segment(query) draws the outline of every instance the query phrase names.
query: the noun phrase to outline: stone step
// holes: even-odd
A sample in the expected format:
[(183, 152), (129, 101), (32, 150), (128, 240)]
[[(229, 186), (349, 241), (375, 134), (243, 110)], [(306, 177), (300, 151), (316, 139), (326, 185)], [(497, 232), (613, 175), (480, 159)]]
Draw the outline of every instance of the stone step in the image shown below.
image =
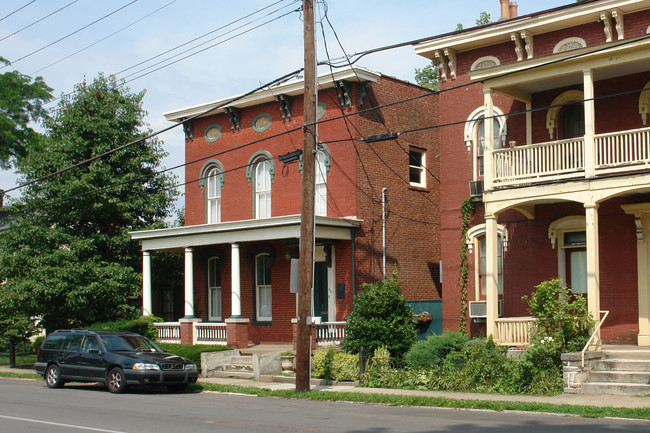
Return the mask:
[(248, 365), (232, 364), (232, 363), (223, 366), (223, 371), (242, 372), (253, 372), (253, 368), (252, 365)]
[(647, 358), (646, 360), (636, 359), (625, 360), (619, 359), (610, 359), (606, 360), (594, 361), (594, 370), (601, 371), (617, 371), (640, 372), (650, 372), (650, 362)]
[(645, 360), (650, 362), (650, 350), (643, 348), (630, 348), (626, 349), (625, 348), (621, 349), (608, 349), (602, 351), (603, 359), (609, 359), (632, 360)]
[(623, 395), (650, 395), (650, 385), (619, 383), (591, 382), (588, 382), (583, 384), (582, 392), (586, 394), (600, 394)]
[(251, 356), (247, 356), (243, 355), (241, 356), (233, 356), (231, 360), (231, 364), (242, 365), (253, 365), (253, 357)]
[(227, 371), (216, 371), (212, 372), (211, 377), (228, 378), (232, 378), (249, 379), (254, 378), (253, 372), (239, 371)]
[(624, 371), (598, 371), (594, 370), (589, 373), (589, 382), (608, 383), (618, 383), (641, 384), (647, 385), (650, 384), (650, 372)]

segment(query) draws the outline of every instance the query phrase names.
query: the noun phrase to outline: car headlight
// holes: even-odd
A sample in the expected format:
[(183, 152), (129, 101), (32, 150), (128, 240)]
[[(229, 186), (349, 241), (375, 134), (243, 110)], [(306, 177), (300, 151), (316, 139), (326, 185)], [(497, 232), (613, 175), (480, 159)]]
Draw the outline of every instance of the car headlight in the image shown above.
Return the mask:
[(196, 364), (192, 363), (187, 363), (189, 364), (185, 364), (185, 370), (194, 371), (198, 370), (197, 369)]
[(161, 369), (160, 368), (157, 364), (141, 363), (135, 363), (132, 368), (135, 370), (143, 370), (141, 371), (148, 370), (153, 370), (157, 371)]

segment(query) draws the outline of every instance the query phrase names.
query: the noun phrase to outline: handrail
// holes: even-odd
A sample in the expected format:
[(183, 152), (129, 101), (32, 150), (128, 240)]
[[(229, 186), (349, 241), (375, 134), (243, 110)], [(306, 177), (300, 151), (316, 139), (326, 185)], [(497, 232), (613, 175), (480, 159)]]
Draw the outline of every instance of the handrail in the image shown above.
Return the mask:
[(598, 332), (609, 313), (609, 311), (607, 310), (602, 310), (604, 311), (600, 311), (600, 315), (604, 313), (604, 315), (599, 322), (595, 328), (591, 336), (585, 346), (581, 352), (581, 367), (584, 367), (584, 360), (585, 352)]

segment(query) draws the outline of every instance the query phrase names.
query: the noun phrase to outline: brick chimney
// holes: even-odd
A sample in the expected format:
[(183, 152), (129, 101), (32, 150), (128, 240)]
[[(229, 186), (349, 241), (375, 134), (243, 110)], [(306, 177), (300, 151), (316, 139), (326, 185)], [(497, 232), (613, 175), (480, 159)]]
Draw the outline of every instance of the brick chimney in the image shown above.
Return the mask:
[(501, 11), (501, 15), (500, 20), (506, 19), (510, 17), (510, 9), (509, 0), (500, 0)]
[(509, 17), (512, 18), (517, 17), (518, 13), (518, 3), (514, 2), (510, 2), (509, 5)]

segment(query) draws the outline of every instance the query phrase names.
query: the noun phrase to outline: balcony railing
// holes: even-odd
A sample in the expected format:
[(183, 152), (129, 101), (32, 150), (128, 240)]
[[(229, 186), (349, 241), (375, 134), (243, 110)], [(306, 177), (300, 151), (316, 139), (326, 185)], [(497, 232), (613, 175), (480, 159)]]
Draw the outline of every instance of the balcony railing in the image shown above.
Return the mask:
[(345, 328), (346, 322), (325, 322), (317, 325), (313, 325), (316, 329), (316, 345), (327, 345), (340, 344), (345, 337)]
[(537, 318), (531, 317), (510, 317), (496, 319), (496, 334), (494, 337), (495, 343), (502, 346), (529, 346), (529, 336)]
[[(584, 177), (586, 170), (592, 168), (595, 176), (649, 169), (650, 160), (650, 127), (632, 130), (594, 135), (595, 149), (591, 152), (586, 151), (584, 137), (495, 150), (493, 154), (494, 170), (493, 186), (497, 188)], [(594, 167), (585, 167), (587, 153), (594, 154)]]
[(195, 344), (203, 344), (226, 345), (226, 339), (227, 335), (225, 323), (195, 322), (193, 330), (194, 334), (194, 340)]
[(154, 325), (157, 329), (158, 333), (157, 338), (158, 341), (164, 343), (173, 343), (178, 344), (181, 342), (180, 333), (180, 322), (163, 322), (161, 323), (154, 323)]

